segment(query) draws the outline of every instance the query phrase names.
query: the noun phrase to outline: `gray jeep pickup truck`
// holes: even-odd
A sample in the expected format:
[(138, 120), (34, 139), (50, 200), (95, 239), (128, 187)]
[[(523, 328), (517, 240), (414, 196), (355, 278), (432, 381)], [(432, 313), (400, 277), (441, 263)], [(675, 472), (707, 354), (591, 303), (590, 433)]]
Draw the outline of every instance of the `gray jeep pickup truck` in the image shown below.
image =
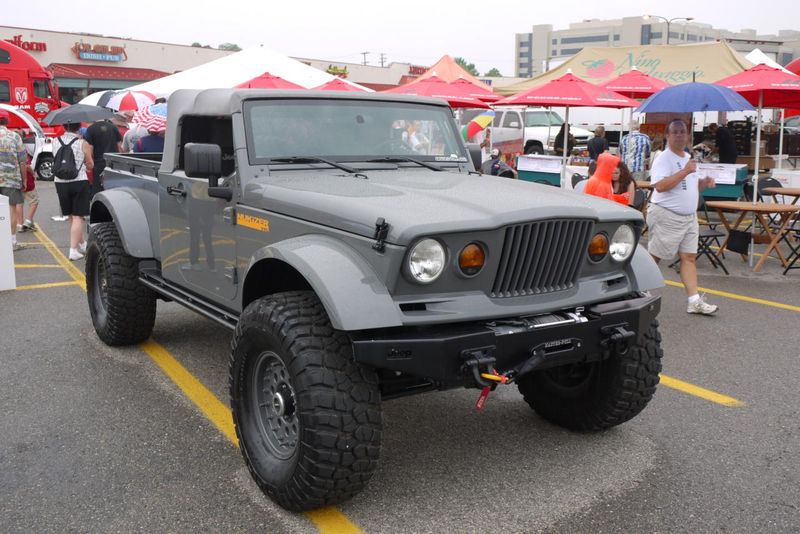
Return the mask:
[(232, 330), (229, 376), (231, 410), (244, 459), (260, 488), (284, 508), (304, 510), (340, 502), (361, 491), (377, 467), (382, 435), (382, 401), (432, 390), (474, 388), (479, 409), (493, 389), (515, 383), (525, 400), (542, 418), (575, 431), (601, 430), (625, 422), (643, 410), (658, 385), (662, 354), (657, 320), (661, 300), (647, 291), (663, 284), (660, 272), (638, 243), (644, 223), (640, 213), (608, 201), (536, 184), (478, 174), (445, 102), (383, 94), (212, 89), (178, 91), (171, 97), (164, 153), (108, 156), (104, 191), (93, 200), (86, 268), (89, 308), (97, 335), (108, 345), (134, 344), (149, 338), (155, 325), (157, 299), (176, 302)]

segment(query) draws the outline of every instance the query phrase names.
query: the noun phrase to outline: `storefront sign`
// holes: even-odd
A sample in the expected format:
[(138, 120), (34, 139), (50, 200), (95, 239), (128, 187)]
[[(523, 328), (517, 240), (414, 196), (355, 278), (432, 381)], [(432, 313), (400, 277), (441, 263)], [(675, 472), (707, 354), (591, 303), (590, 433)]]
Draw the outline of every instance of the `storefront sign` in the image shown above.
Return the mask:
[(98, 61), (117, 62), (128, 60), (124, 47), (120, 46), (113, 46), (98, 44), (93, 45), (89, 43), (77, 42), (71, 49), (78, 59)]
[(13, 44), (18, 47), (30, 52), (43, 52), (47, 51), (47, 43), (45, 42), (24, 41), (21, 34), (15, 36), (11, 39), (6, 39), (6, 41)]
[(347, 67), (341, 67), (330, 65), (326, 71), (328, 73), (341, 78), (347, 78), (348, 74)]

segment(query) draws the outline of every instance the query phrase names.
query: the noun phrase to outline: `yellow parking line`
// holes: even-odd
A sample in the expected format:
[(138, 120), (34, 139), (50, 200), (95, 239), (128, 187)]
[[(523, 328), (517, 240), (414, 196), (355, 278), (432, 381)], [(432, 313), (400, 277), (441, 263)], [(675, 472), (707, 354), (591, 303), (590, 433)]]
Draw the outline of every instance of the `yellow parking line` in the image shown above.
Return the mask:
[(678, 379), (662, 374), (660, 376), (660, 383), (670, 388), (675, 389), (694, 396), (702, 398), (721, 405), (732, 407), (741, 407), (745, 405), (742, 401), (729, 396), (712, 391)]
[[(184, 393), (200, 410), (232, 443), (238, 447), (238, 443), (230, 410), (227, 405), (223, 403), (182, 365), (162, 346), (151, 339), (139, 344), (140, 347), (151, 359)], [(324, 534), (358, 534), (363, 532), (335, 507), (326, 507), (303, 514)], [(85, 275), (72, 264), (49, 238), (41, 230), (35, 234), (59, 264), (73, 278), (74, 282), (68, 282), (64, 285), (79, 285), (86, 292)]]
[(79, 285), (79, 283), (75, 281), (63, 281), (65, 282), (60, 282), (37, 284), (17, 286), (15, 289), (18, 291), (36, 289), (43, 289), (48, 288), (68, 286)]
[[(778, 302), (761, 299), (733, 293), (711, 289), (710, 288), (698, 287), (699, 291), (715, 295), (737, 300), (793, 311), (800, 312), (800, 306), (791, 305)], [(682, 283), (669, 280), (665, 280), (665, 285), (681, 288), (685, 287)]]
[(20, 269), (46, 268), (61, 268), (61, 266), (57, 264), (15, 264), (15, 268)]

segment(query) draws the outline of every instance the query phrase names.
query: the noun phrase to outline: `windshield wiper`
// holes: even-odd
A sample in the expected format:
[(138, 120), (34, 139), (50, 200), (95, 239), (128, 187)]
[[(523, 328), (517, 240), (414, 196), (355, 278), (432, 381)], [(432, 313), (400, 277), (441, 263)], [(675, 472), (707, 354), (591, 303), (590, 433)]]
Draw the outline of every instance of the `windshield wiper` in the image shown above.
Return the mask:
[(445, 171), (441, 166), (421, 160), (415, 158), (403, 156), (387, 156), (387, 157), (372, 159), (366, 161), (370, 163), (386, 162), (390, 163), (405, 162), (411, 162), (435, 171)]
[(333, 161), (323, 158), (308, 156), (294, 156), (296, 157), (271, 158), (268, 162), (287, 163), (313, 163), (317, 162), (326, 164), (352, 174), (359, 174), (358, 170), (352, 167)]

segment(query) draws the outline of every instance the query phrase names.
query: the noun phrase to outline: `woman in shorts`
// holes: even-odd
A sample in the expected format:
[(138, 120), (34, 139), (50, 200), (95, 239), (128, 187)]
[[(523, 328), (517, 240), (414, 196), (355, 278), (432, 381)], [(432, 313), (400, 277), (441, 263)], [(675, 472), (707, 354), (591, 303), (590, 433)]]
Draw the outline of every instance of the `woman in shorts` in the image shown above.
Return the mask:
[(69, 259), (73, 261), (83, 259), (86, 249), (86, 238), (84, 217), (89, 215), (90, 190), (87, 171), (94, 168), (91, 149), (78, 135), (80, 124), (64, 124), (65, 133), (53, 141), (53, 151), (57, 153), (62, 145), (66, 145), (75, 140), (71, 146), (78, 171), (78, 176), (71, 180), (63, 180), (55, 176), (54, 180), (62, 215), (69, 217), (70, 233), (70, 242)]

